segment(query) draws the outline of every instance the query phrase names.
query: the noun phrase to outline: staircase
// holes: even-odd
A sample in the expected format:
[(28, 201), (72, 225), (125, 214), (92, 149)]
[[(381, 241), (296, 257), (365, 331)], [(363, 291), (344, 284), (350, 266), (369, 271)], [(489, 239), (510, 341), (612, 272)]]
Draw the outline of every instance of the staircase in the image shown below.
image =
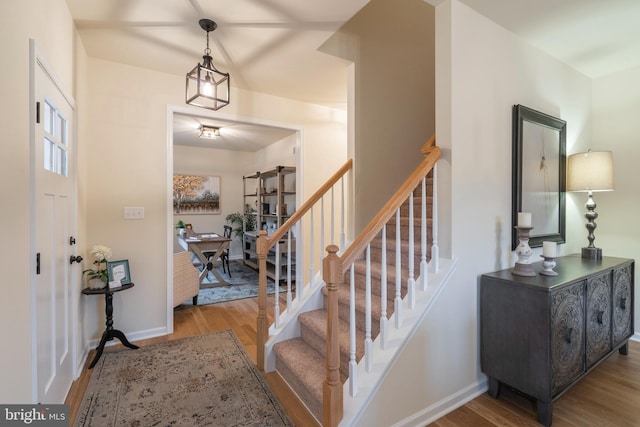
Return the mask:
[[(325, 378), (327, 313), (326, 305), (327, 287), (322, 287), (325, 303), (324, 308), (301, 313), (298, 318), (300, 323), (300, 337), (278, 342), (273, 349), (276, 355), (276, 370), (302, 400), (317, 419), (322, 420), (323, 383)], [(360, 362), (364, 354), (364, 344), (366, 333), (366, 293), (367, 271), (366, 260), (360, 258), (354, 264), (355, 280), (356, 333), (357, 337), (356, 362)], [(350, 304), (350, 291), (348, 286), (341, 286), (338, 291), (338, 297), (340, 365), (340, 378), (343, 383), (349, 376), (350, 348), (349, 328)], [(372, 284), (380, 284), (382, 279), (382, 254), (383, 238), (379, 234), (370, 244), (370, 279)], [(383, 293), (382, 286), (371, 286), (371, 339), (375, 340), (379, 336)], [(406, 264), (409, 251), (409, 200), (400, 207), (401, 258)], [(396, 296), (396, 279), (395, 262), (387, 261), (386, 290), (387, 308), (387, 320), (394, 312), (394, 300)], [(414, 220), (414, 266), (420, 266), (420, 257), (421, 233), (419, 220)], [(396, 216), (386, 224), (386, 238), (395, 242), (396, 232)], [(400, 297), (404, 298), (407, 293), (408, 271), (402, 268), (401, 279)], [(396, 257), (396, 245), (390, 245), (386, 250), (386, 260), (394, 261)], [(414, 205), (421, 206), (421, 189), (417, 188), (414, 192)], [(431, 191), (427, 198), (427, 218), (431, 218)], [(427, 189), (432, 187), (432, 179), (429, 177)], [(427, 254), (427, 262), (430, 257), (430, 249)], [(428, 230), (432, 220), (428, 219)], [(422, 213), (414, 210), (414, 215)], [(427, 247), (431, 246), (429, 239)]]
[[(260, 369), (270, 371), (275, 369), (323, 426), (351, 425), (364, 408), (368, 398), (379, 386), (386, 371), (440, 290), (440, 285), (427, 287), (428, 278), (439, 271), (437, 237), (437, 218), (433, 218), (434, 183), (431, 177), (440, 153), (433, 136), (423, 148), (424, 160), (383, 208), (350, 245), (346, 245), (344, 228), (334, 233), (336, 218), (344, 226), (345, 194), (344, 175), (351, 170), (351, 160), (341, 168), (269, 238), (262, 231), (256, 243), (260, 269), (257, 329), (257, 364)], [(289, 277), (285, 312), (281, 314), (277, 294), (274, 303), (273, 326), (267, 323), (266, 270), (266, 260), (269, 250), (284, 239), (291, 245), (292, 235), (296, 235), (299, 243), (304, 242), (304, 253), (309, 259), (308, 283), (304, 286), (297, 286), (294, 300), (291, 295), (292, 284)], [(334, 192), (341, 192), (342, 202), (338, 209), (334, 205)], [(325, 212), (325, 199), (330, 199), (330, 208)], [(295, 283), (302, 283), (298, 268)], [(359, 382), (363, 383), (363, 391), (358, 390)], [(434, 262), (428, 265), (433, 251)], [(314, 269), (321, 264), (321, 272)]]

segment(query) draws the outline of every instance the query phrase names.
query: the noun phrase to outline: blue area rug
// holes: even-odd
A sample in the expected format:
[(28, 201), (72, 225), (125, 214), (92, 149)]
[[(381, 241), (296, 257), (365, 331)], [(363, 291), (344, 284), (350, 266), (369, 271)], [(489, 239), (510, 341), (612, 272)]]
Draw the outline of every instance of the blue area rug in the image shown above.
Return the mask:
[[(223, 278), (230, 285), (220, 286), (214, 275), (210, 273), (201, 287), (198, 297), (198, 305), (205, 305), (235, 300), (256, 297), (258, 296), (258, 273), (254, 270), (244, 264), (242, 261), (232, 260), (229, 264), (230, 275), (224, 272), (220, 263), (215, 264), (213, 268), (217, 268)], [(273, 282), (267, 282), (267, 293), (272, 295), (275, 291)], [(192, 300), (190, 299), (177, 308), (192, 306)]]

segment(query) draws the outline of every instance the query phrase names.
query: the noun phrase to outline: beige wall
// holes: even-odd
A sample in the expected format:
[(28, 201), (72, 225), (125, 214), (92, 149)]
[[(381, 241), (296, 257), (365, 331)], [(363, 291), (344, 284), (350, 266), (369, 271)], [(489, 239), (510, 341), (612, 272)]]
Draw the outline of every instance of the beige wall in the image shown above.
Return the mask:
[[(133, 339), (165, 333), (167, 325), (166, 298), (166, 254), (174, 248), (167, 248), (167, 233), (173, 234), (173, 215), (166, 216), (171, 195), (167, 187), (168, 160), (167, 105), (184, 106), (184, 80), (182, 76), (175, 76), (92, 58), (89, 62), (89, 87), (90, 101), (88, 119), (91, 124), (89, 132), (87, 203), (88, 245), (103, 244), (111, 247), (115, 258), (128, 259), (135, 288), (114, 296), (115, 314), (118, 327)], [(346, 153), (346, 126), (343, 113), (332, 109), (235, 89), (234, 103), (225, 108), (225, 118), (248, 117), (281, 123), (301, 130), (304, 136), (301, 162), (305, 185), (300, 188), (302, 192), (315, 190), (315, 181), (325, 179), (344, 162)], [(225, 198), (240, 195), (241, 175), (253, 171), (253, 166), (248, 165), (234, 177), (229, 168), (225, 168), (222, 184)], [(122, 217), (123, 206), (140, 206), (145, 208), (145, 220), (125, 221)], [(87, 334), (95, 339), (102, 332), (103, 316), (96, 307), (94, 319), (87, 326)], [(330, 146), (344, 147), (340, 150), (324, 151)], [(314, 160), (322, 156), (326, 161), (319, 164)], [(208, 168), (201, 163), (196, 167), (203, 171)], [(227, 199), (241, 209), (242, 203)], [(230, 160), (231, 153), (225, 153), (226, 159)], [(185, 155), (178, 149), (179, 156)]]
[(435, 131), (434, 36), (434, 8), (421, 0), (407, 0), (400, 2), (389, 0), (372, 0), (338, 31), (325, 46), (323, 50), (355, 62), (355, 149), (354, 153), (355, 185), (355, 231), (362, 229), (406, 179), (422, 159), (419, 149)]
[[(614, 157), (615, 192), (594, 193), (598, 214), (595, 245), (603, 249), (603, 255), (632, 258), (640, 262), (640, 228), (638, 224), (637, 214), (640, 210), (640, 184), (636, 164), (640, 158), (640, 122), (637, 117), (640, 110), (640, 94), (635, 89), (640, 78), (640, 67), (604, 77), (595, 79), (593, 85), (593, 114), (594, 118), (592, 126), (593, 138), (591, 145), (582, 147), (578, 151), (583, 151), (591, 147), (594, 151), (603, 150), (611, 150)], [(635, 325), (636, 337), (640, 339), (640, 313), (638, 298), (640, 287), (636, 278), (635, 296), (636, 294)], [(580, 215), (585, 213), (586, 193), (576, 193), (571, 201), (579, 206)], [(577, 237), (581, 246), (587, 246), (587, 231), (583, 227)], [(636, 264), (636, 276), (639, 270)]]
[[(591, 83), (589, 79), (537, 50), (456, 0), (449, 0), (436, 7), (438, 52), (444, 56), (437, 58), (438, 90), (452, 95), (437, 105), (437, 135), (451, 135), (450, 140), (439, 139), (439, 145), (445, 146), (445, 157), (439, 167), (445, 181), (451, 184), (451, 211), (442, 217), (451, 216), (451, 231), (441, 228), (441, 237), (451, 233), (451, 251), (458, 264), (453, 277), (391, 369), (384, 385), (368, 407), (358, 426), (386, 426), (405, 420), (401, 425), (425, 425), (439, 411), (484, 390), (484, 377), (479, 367), (478, 288), (479, 274), (510, 267), (515, 259), (510, 245), (511, 215), (511, 109), (514, 104), (520, 104), (561, 117), (568, 122), (568, 140), (576, 144), (585, 144), (590, 141)], [(559, 247), (560, 254), (575, 252), (582, 243), (573, 227), (568, 227), (568, 244)], [(398, 393), (409, 385), (412, 392)], [(533, 257), (540, 255), (540, 248), (535, 248)]]

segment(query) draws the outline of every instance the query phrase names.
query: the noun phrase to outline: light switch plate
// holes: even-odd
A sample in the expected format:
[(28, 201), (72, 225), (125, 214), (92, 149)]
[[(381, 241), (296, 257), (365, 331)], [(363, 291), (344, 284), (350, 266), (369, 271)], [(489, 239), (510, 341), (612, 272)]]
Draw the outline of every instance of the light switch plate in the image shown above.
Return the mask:
[(130, 219), (128, 220), (137, 219), (144, 219), (144, 207), (124, 207), (123, 210), (123, 215), (124, 219)]

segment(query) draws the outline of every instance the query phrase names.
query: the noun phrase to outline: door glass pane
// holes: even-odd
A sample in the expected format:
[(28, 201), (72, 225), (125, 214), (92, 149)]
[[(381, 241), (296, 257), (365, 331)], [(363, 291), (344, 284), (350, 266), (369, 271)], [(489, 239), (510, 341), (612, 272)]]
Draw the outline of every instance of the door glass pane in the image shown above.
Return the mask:
[(63, 143), (63, 139), (62, 138), (63, 134), (64, 120), (63, 116), (58, 113), (58, 114), (55, 115), (56, 122), (55, 123), (55, 136), (58, 141), (62, 143)]
[(45, 133), (44, 148), (44, 168), (50, 171), (63, 176), (68, 176), (68, 124), (67, 120), (56, 108), (50, 101), (45, 100), (44, 105), (44, 129)]
[(44, 131), (50, 134), (53, 134), (53, 124), (54, 108), (49, 102), (45, 100), (45, 105), (44, 103), (45, 108), (44, 113)]
[(43, 152), (44, 150), (44, 169), (54, 172), (53, 153), (55, 147), (55, 143), (46, 137), (44, 140)]
[(58, 153), (57, 160), (56, 171), (59, 175), (66, 176), (67, 176), (67, 151), (66, 149), (62, 147), (58, 147)]
[(58, 114), (59, 121), (58, 122), (59, 124), (58, 137), (61, 144), (66, 146), (67, 144), (67, 122), (65, 118), (62, 115)]

